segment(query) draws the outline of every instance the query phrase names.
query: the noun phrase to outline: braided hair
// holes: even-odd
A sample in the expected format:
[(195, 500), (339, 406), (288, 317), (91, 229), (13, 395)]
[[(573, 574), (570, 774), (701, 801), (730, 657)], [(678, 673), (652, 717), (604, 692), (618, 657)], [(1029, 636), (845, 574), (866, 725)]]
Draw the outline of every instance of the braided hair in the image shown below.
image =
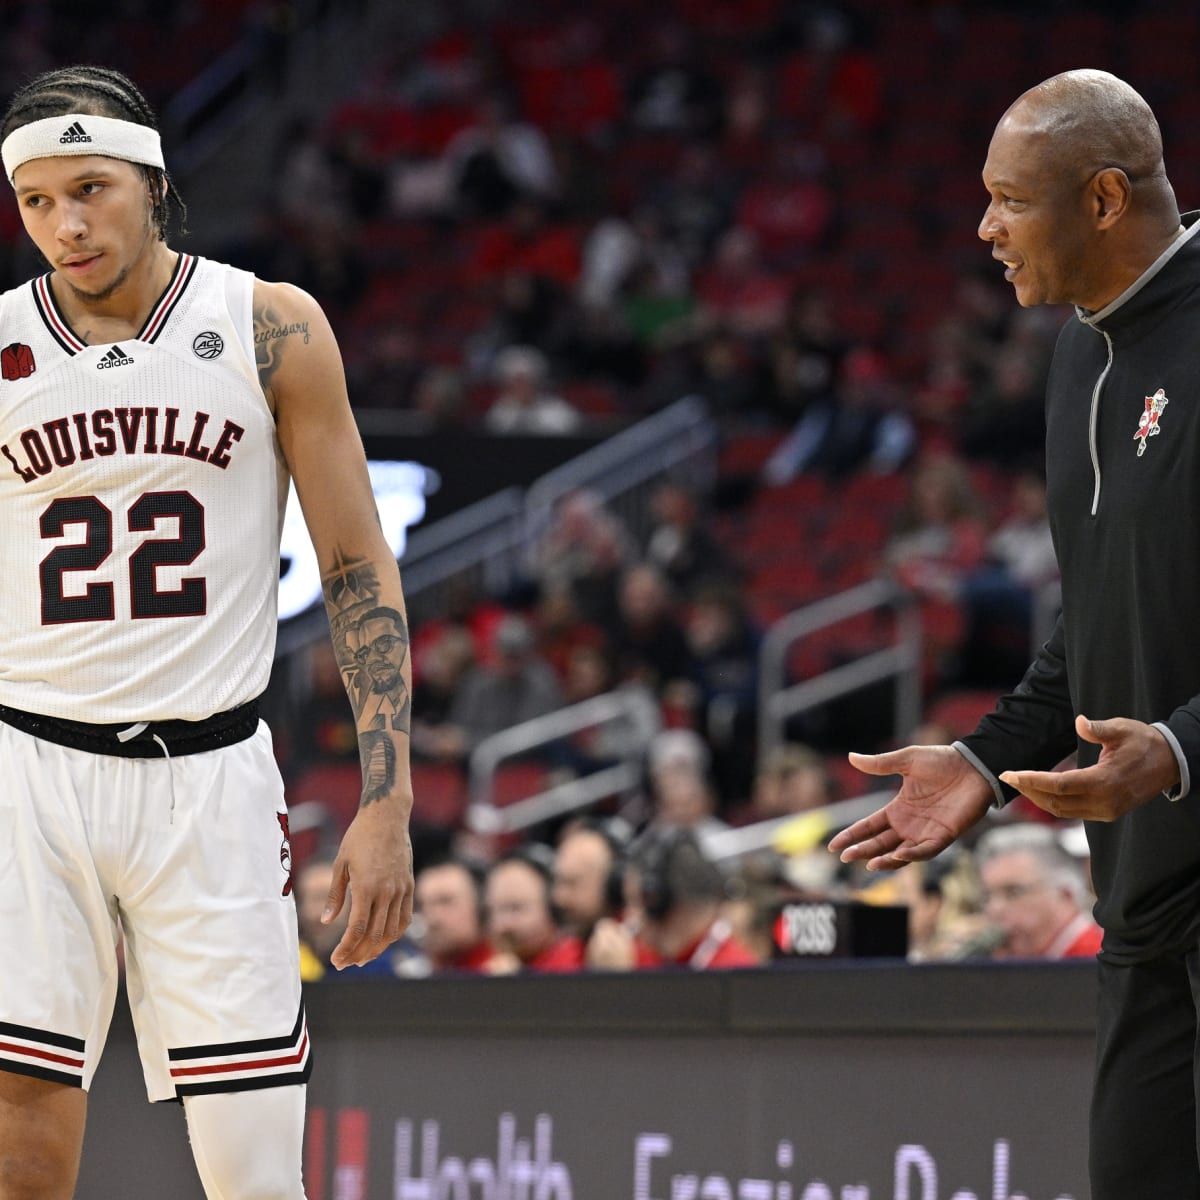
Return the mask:
[[(16, 129), (41, 119), (76, 112), (116, 118), (158, 130), (156, 113), (140, 89), (126, 76), (117, 70), (93, 65), (82, 64), (52, 70), (36, 76), (14, 94), (0, 124), (0, 142)], [(131, 163), (141, 171), (149, 187), (153, 222), (161, 240), (165, 240), (169, 222), (177, 213), (181, 229), (186, 218), (186, 208), (169, 173), (162, 168)]]

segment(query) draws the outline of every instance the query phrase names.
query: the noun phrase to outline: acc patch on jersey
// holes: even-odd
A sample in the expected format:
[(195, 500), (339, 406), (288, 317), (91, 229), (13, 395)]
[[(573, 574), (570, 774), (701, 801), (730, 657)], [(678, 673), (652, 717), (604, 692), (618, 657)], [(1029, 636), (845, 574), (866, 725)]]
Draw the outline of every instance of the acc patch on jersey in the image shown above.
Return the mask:
[(15, 342), (0, 350), (0, 372), (4, 380), (13, 381), (31, 376), (37, 368), (30, 346)]

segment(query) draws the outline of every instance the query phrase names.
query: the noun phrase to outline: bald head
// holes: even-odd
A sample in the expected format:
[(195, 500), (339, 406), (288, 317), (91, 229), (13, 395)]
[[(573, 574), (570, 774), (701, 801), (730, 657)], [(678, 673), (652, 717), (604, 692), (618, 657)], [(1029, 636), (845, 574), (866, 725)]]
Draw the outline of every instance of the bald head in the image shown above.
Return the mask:
[(1098, 312), (1127, 289), (1166, 248), (1181, 229), (1178, 208), (1164, 168), (1161, 134), (1152, 110), (1133, 88), (1110, 73), (1077, 69), (1050, 78), (1021, 95), (1001, 117), (990, 144), (982, 178), (991, 198), (978, 232), (1001, 263), (1021, 305), (1070, 304)]
[(1060, 171), (1071, 171), (1080, 182), (1106, 167), (1117, 167), (1134, 183), (1150, 180), (1166, 181), (1160, 127), (1149, 105), (1133, 87), (1106, 71), (1082, 69), (1061, 73), (1035, 86), (1016, 100), (1005, 113), (1000, 124), (1010, 123), (1057, 163)]

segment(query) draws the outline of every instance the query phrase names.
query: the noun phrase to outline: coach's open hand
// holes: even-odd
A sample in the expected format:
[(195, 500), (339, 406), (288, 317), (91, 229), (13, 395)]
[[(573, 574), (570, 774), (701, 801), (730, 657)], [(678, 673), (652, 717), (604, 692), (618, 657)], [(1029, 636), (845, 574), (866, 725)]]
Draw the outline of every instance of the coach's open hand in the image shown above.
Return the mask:
[(991, 785), (960, 753), (949, 746), (912, 746), (880, 755), (849, 754), (851, 764), (870, 775), (902, 775), (901, 789), (887, 805), (843, 830), (831, 840), (828, 847), (846, 862), (865, 860), (868, 870), (887, 870), (932, 858), (983, 817), (994, 799)]
[(412, 848), (406, 821), (398, 818), (393, 811), (394, 800), (386, 799), (361, 808), (345, 833), (333, 868), (333, 881), (322, 919), (328, 925), (342, 909), (349, 889), (350, 909), (347, 928), (331, 956), (332, 965), (338, 969), (371, 961), (402, 936), (412, 920), (414, 889)]
[(999, 778), (1043, 809), (1059, 818), (1111, 821), (1180, 783), (1179, 768), (1169, 743), (1159, 731), (1144, 722), (1123, 718), (1092, 721), (1082, 714), (1076, 717), (1076, 730), (1081, 739), (1103, 746), (1098, 761), (1094, 766), (1058, 772), (1028, 771), (1005, 771)]

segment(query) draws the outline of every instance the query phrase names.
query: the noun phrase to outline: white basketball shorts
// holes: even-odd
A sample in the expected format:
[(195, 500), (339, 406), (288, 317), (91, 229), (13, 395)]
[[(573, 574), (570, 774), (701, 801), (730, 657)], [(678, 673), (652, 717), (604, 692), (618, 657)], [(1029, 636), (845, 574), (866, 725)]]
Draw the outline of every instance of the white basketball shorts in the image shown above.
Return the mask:
[(261, 721), (253, 737), (216, 750), (169, 758), (121, 758), (64, 747), (0, 725), (0, 962), (0, 1068), (88, 1089), (106, 1039), (118, 982), (118, 920), (124, 935), (128, 991), (149, 1098), (154, 1100), (299, 1083), (307, 1080), (311, 1061), (299, 979), (298, 943), (282, 782), (272, 752), (269, 730)]

